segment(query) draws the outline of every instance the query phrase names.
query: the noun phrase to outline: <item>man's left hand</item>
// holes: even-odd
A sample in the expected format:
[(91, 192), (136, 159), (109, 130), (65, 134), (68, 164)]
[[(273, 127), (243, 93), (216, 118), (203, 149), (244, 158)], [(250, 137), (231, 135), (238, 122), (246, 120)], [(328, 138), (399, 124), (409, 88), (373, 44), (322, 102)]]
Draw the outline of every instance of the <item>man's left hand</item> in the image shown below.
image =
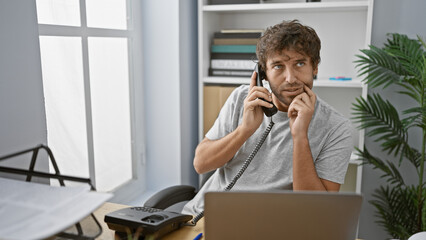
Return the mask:
[(310, 122), (312, 118), (314, 112), (316, 100), (316, 96), (314, 92), (310, 88), (305, 85), (304, 88), (304, 92), (295, 97), (289, 107), (288, 112), (288, 116), (290, 119), (290, 129), (293, 137), (303, 136), (307, 137), (308, 130)]

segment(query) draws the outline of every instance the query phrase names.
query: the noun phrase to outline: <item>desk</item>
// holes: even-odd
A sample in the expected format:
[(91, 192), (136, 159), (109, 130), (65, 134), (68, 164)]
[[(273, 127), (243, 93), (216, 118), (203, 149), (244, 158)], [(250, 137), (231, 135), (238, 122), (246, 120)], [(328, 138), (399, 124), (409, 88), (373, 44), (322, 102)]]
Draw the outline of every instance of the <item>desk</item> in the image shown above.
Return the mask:
[[(101, 240), (114, 240), (114, 231), (110, 230), (104, 220), (105, 215), (113, 211), (128, 207), (130, 207), (126, 205), (118, 204), (106, 202), (98, 209), (94, 213), (94, 214), (100, 223), (102, 227), (103, 231), (101, 235), (96, 239)], [(191, 240), (195, 238), (199, 233), (204, 232), (204, 217), (197, 224), (197, 225), (193, 227), (189, 226), (185, 226), (163, 237), (162, 240)], [(356, 240), (361, 240), (360, 238)], [(203, 238), (204, 240), (204, 235)]]
[[(119, 204), (107, 202), (99, 208), (94, 212), (95, 217), (97, 218), (101, 225), (103, 230), (101, 235), (96, 239), (103, 240), (114, 240), (114, 231), (110, 230), (104, 220), (105, 215), (111, 212), (124, 208), (128, 207), (130, 206)], [(180, 239), (187, 240), (185, 239), (191, 240), (195, 238), (198, 234), (204, 231), (204, 219), (201, 219), (197, 224), (197, 225), (193, 227), (189, 226), (185, 226), (163, 237), (162, 240), (182, 240)]]

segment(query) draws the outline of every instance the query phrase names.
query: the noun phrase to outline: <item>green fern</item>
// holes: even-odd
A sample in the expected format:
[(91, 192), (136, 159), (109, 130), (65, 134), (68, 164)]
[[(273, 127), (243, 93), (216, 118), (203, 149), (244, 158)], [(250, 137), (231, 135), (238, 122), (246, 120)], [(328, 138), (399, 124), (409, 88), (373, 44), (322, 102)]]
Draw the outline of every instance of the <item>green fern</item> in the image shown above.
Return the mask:
[(402, 176), (396, 167), (392, 162), (386, 160), (384, 161), (376, 157), (375, 157), (369, 153), (368, 149), (364, 149), (364, 151), (359, 150), (361, 149), (356, 148), (357, 152), (357, 154), (363, 161), (364, 159), (363, 164), (369, 164), (373, 165), (373, 169), (378, 169), (382, 171), (383, 173), (380, 178), (385, 178), (389, 183), (394, 184), (398, 186), (405, 185), (404, 180)]
[[(357, 149), (357, 154), (363, 162), (382, 172), (381, 177), (387, 181), (387, 185), (381, 186), (375, 190), (371, 203), (376, 209), (377, 222), (394, 238), (405, 239), (417, 232), (426, 231), (426, 184), (424, 180), (425, 162), (426, 127), (426, 45), (423, 38), (411, 39), (404, 35), (395, 33), (390, 35), (387, 42), (383, 48), (372, 46), (367, 49), (360, 50), (362, 54), (357, 56), (356, 64), (360, 76), (365, 76), (364, 81), (372, 88), (381, 87), (385, 88), (391, 85), (400, 86), (403, 90), (396, 93), (407, 96), (415, 101), (417, 105), (403, 110), (401, 117), (392, 104), (377, 94), (368, 95), (366, 99), (358, 97), (352, 108), (354, 121), (359, 124), (359, 129), (366, 129), (366, 135), (372, 137), (375, 141), (380, 143), (381, 150), (389, 155), (398, 156), (399, 164), (395, 164), (394, 160), (382, 159), (371, 154), (365, 146), (363, 150)], [(401, 161), (407, 161), (417, 170), (418, 185), (407, 185), (399, 169)], [(422, 130), (421, 150), (415, 149), (408, 143), (409, 129)]]
[(403, 124), (400, 119), (397, 111), (389, 101), (385, 101), (377, 94), (367, 95), (367, 101), (363, 98), (357, 98), (355, 103), (353, 105), (354, 115), (353, 119), (357, 122), (360, 123), (359, 128), (364, 129), (368, 128), (371, 130), (365, 134), (368, 136), (378, 136), (375, 140), (377, 142), (382, 142), (383, 150), (388, 151), (388, 155), (392, 152), (398, 153), (401, 148), (407, 145), (407, 134)]

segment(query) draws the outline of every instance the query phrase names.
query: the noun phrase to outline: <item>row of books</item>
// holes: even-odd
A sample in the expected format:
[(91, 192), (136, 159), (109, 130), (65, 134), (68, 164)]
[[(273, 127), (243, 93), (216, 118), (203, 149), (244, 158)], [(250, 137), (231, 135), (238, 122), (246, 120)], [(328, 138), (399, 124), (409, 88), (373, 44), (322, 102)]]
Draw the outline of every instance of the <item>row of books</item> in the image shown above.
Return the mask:
[(264, 30), (246, 30), (242, 29), (240, 30), (224, 30), (214, 33), (213, 39), (210, 51), (210, 61), (209, 76), (222, 76), (245, 77), (250, 77), (253, 72), (257, 60), (256, 55), (256, 45)]

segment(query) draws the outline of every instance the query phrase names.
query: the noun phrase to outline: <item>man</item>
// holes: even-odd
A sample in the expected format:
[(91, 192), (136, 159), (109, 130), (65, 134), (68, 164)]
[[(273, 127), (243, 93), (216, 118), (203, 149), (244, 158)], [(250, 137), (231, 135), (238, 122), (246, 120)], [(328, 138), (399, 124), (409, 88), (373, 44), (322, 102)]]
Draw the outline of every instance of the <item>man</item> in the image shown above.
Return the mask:
[[(256, 71), (251, 77), (251, 84), (238, 87), (230, 96), (223, 107), (216, 121), (196, 150), (194, 161), (194, 167), (199, 174), (217, 170), (204, 185), (195, 198), (186, 204), (183, 210), (184, 213), (196, 215), (204, 209), (203, 194), (208, 191), (222, 191), (239, 171), (243, 163), (253, 150), (270, 121), (274, 121), (275, 125), (249, 166), (233, 188), (233, 190), (278, 190), (282, 189), (332, 191), (338, 191), (344, 180), (352, 148), (351, 126), (349, 121), (327, 104), (316, 96), (312, 90), (314, 77), (318, 72), (321, 42), (313, 29), (303, 25), (296, 21), (285, 21), (267, 29), (257, 44), (258, 65), (265, 71), (272, 93), (265, 88), (256, 85)], [(261, 106), (271, 108), (272, 104), (261, 99), (272, 101), (278, 109), (277, 114), (269, 118), (264, 115)]]

